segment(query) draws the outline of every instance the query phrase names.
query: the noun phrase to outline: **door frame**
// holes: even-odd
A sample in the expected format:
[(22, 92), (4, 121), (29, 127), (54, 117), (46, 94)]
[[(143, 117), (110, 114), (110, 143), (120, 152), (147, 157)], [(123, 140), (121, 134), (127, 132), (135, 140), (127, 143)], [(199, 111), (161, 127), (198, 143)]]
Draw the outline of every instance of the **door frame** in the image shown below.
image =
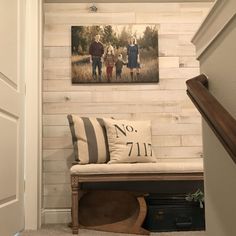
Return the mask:
[(26, 90), (25, 101), (25, 168), (24, 172), (25, 180), (25, 229), (38, 229), (41, 225), (41, 214), (42, 172), (42, 121), (42, 70), (43, 20), (43, 0), (25, 0), (26, 5), (25, 24), (25, 86)]

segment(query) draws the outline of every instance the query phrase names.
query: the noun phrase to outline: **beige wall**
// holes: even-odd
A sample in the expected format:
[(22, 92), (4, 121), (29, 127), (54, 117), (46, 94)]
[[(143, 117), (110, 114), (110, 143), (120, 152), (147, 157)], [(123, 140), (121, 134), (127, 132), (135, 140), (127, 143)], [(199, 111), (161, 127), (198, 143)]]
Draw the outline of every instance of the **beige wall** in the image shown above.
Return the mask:
[[(44, 197), (44, 209), (70, 208), (69, 168), (72, 160), (72, 149), (69, 129), (66, 118), (67, 113), (76, 113), (86, 116), (93, 116), (135, 119), (151, 119), (153, 128), (153, 139), (155, 151), (160, 161), (166, 161), (201, 158), (202, 152), (201, 121), (200, 116), (186, 95), (185, 80), (199, 74), (199, 65), (195, 58), (195, 48), (190, 42), (191, 38), (209, 9), (210, 3), (137, 4), (99, 4), (99, 11), (104, 13), (91, 14), (87, 12), (88, 4), (45, 4), (44, 68), (43, 85), (43, 167)], [(134, 23), (158, 23), (160, 28), (159, 32), (160, 84), (138, 85), (80, 86), (72, 86), (70, 76), (70, 26), (75, 25), (97, 23), (119, 23), (123, 22)]]
[[(207, 231), (208, 236), (236, 236), (236, 226), (235, 222), (236, 216), (236, 205), (235, 201), (236, 197), (236, 166), (230, 157), (207, 124), (204, 121), (203, 126), (204, 160), (205, 170), (206, 207)], [(209, 88), (211, 92), (231, 114), (236, 119), (236, 69), (235, 64), (236, 58), (236, 54), (231, 52), (236, 52), (236, 46), (235, 42), (236, 38), (236, 18), (234, 14), (234, 17), (200, 58), (201, 70), (209, 76)], [(236, 10), (236, 2), (231, 1), (234, 5), (234, 13)]]

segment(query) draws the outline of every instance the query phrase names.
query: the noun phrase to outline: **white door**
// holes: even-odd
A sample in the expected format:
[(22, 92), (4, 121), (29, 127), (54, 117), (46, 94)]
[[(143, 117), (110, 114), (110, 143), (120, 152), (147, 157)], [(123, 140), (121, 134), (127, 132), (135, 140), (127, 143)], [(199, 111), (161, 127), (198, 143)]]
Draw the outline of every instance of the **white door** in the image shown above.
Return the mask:
[(24, 165), (23, 161), (24, 149), (24, 126), (23, 128), (24, 120), (24, 57), (23, 53), (24, 47), (24, 26), (24, 11), (25, 5), (24, 0), (0, 0), (0, 236), (12, 236), (24, 228), (24, 207), (23, 203), (24, 185), (24, 174), (23, 169)]

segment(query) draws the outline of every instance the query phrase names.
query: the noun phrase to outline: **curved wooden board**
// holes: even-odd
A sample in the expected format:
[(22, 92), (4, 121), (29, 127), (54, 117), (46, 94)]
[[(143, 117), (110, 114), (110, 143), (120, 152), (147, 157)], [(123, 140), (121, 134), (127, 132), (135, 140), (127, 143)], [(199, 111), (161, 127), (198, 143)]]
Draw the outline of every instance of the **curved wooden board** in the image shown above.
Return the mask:
[(90, 191), (85, 194), (80, 200), (79, 217), (79, 223), (81, 228), (86, 228), (111, 232), (127, 233), (136, 234), (142, 234), (147, 235), (150, 233), (141, 227), (146, 216), (147, 208), (145, 200), (143, 196), (136, 197), (136, 194), (131, 193), (126, 191)]

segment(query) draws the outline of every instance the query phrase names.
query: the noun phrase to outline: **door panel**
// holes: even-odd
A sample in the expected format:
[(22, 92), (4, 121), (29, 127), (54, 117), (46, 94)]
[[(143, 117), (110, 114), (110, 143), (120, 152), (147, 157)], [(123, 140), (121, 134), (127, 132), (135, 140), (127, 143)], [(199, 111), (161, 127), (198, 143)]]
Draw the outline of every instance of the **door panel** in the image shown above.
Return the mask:
[[(22, 95), (17, 91), (15, 87), (14, 87), (8, 83), (7, 84), (0, 74), (0, 97), (1, 95), (0, 104), (0, 110), (2, 110), (4, 114), (5, 113), (6, 113), (13, 117), (19, 117), (20, 113), (21, 105), (22, 101), (21, 97)], [(0, 57), (2, 56), (0, 52)], [(11, 99), (8, 98), (10, 97)], [(1, 42), (0, 44), (1, 45)], [(1, 46), (0, 47), (1, 49)]]
[(25, 0), (0, 0), (0, 75), (0, 235), (8, 236), (12, 236), (17, 232), (24, 228), (24, 206), (23, 204), (24, 190), (24, 132), (24, 54), (22, 53), (24, 49), (24, 14)]
[[(17, 179), (16, 172), (17, 174), (16, 167), (18, 159), (17, 146), (18, 121), (14, 118), (10, 117), (10, 116), (0, 112), (0, 129), (1, 131), (0, 136), (0, 140), (4, 140), (4, 142), (0, 142), (0, 147), (1, 159), (2, 165), (0, 165), (0, 186), (5, 186), (2, 188), (0, 188), (0, 204), (2, 204), (6, 203), (8, 199), (12, 200), (16, 200), (17, 192), (17, 182), (16, 184)], [(8, 163), (8, 167), (7, 169), (4, 163)]]
[(18, 11), (17, 0), (1, 0), (0, 3), (0, 15), (1, 23), (0, 21), (1, 31), (1, 40), (0, 38), (1, 46), (0, 67), (0, 71), (7, 79), (11, 81), (15, 84), (17, 83), (17, 58), (16, 54), (17, 50), (17, 43), (18, 37), (17, 32), (18, 24), (17, 26)]

